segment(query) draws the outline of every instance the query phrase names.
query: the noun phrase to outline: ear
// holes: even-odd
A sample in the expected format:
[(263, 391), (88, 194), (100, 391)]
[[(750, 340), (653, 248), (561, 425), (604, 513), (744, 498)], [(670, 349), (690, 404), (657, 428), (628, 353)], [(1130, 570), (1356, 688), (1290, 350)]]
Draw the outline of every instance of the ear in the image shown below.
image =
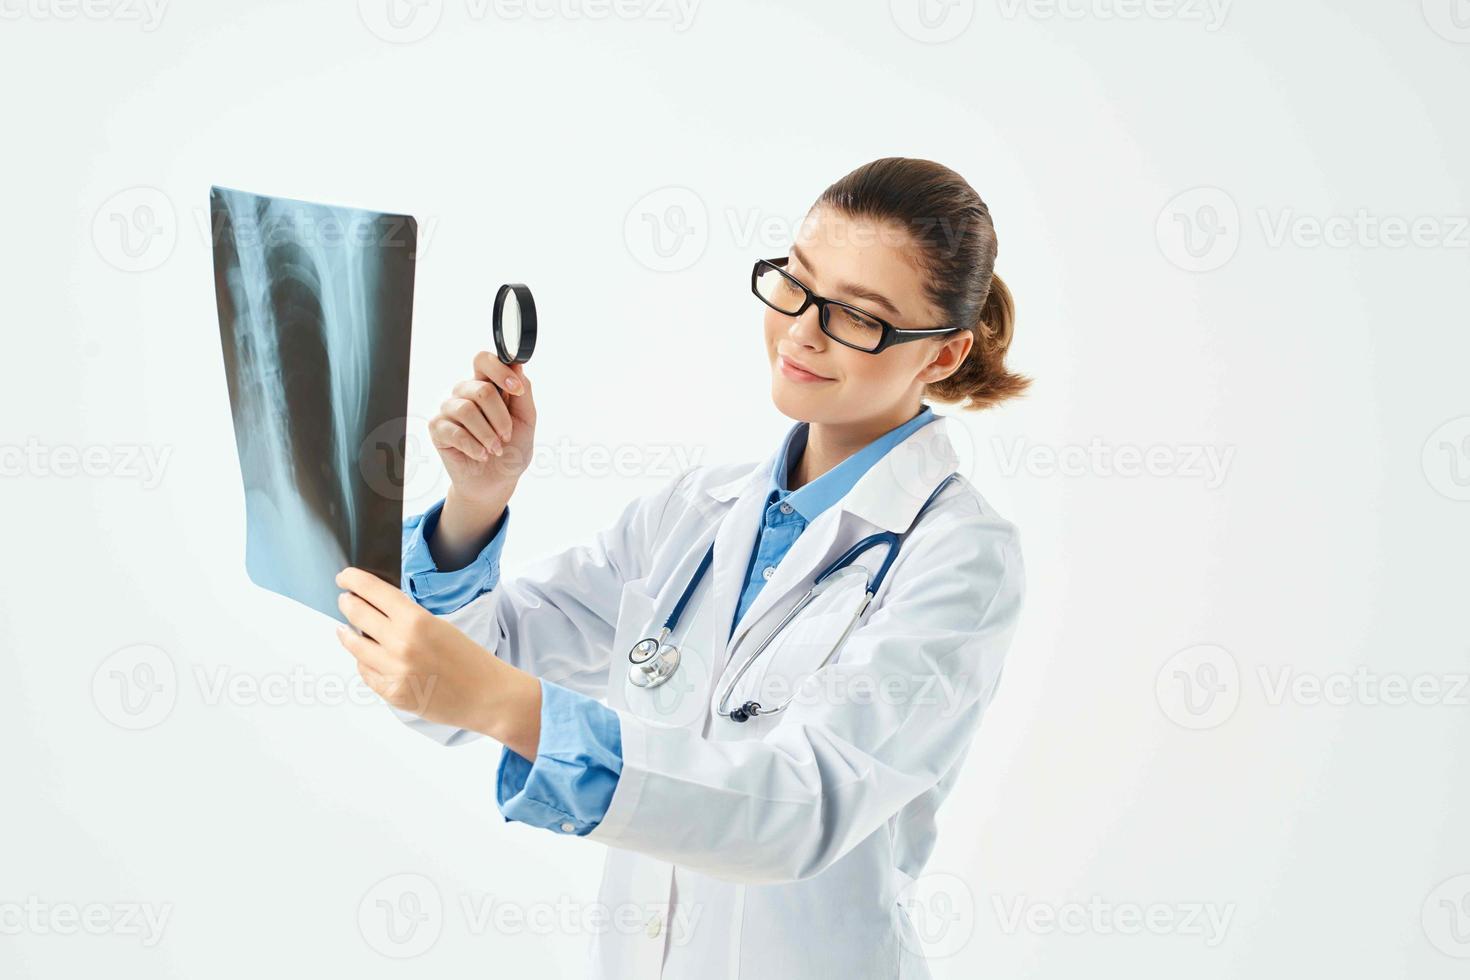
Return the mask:
[(929, 362), (919, 374), (917, 379), (926, 384), (931, 384), (949, 377), (964, 363), (974, 342), (973, 331), (965, 330), (956, 333), (939, 344)]

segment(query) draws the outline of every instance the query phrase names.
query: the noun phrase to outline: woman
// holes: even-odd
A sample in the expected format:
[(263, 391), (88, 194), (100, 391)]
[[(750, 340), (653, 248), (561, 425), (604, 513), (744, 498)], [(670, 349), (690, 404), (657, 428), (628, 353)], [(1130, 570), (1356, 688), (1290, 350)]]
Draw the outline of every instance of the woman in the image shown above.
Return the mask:
[[(355, 568), (339, 574), (342, 612), (362, 633), (338, 629), (365, 680), (409, 723), (448, 745), (484, 734), (504, 744), (496, 791), (505, 818), (608, 844), (592, 971), (599, 977), (903, 977), (928, 975), (898, 895), (922, 870), (934, 843), (934, 820), (996, 686), (1021, 603), (1023, 574), (1016, 533), (955, 470), (956, 455), (924, 396), (978, 410), (1019, 393), (1028, 382), (1003, 365), (1014, 322), (1011, 295), (993, 270), (998, 245), (986, 205), (958, 174), (930, 161), (888, 157), (860, 167), (827, 189), (811, 209), (788, 256), (756, 264), (751, 289), (764, 304), (764, 337), (775, 407), (796, 421), (781, 446), (761, 464), (696, 466), (631, 504), (591, 543), (542, 560), (513, 582), (497, 581), (510, 498), (533, 447), (536, 413), (530, 378), (483, 351), (428, 428), (453, 481), (445, 501), (405, 523), (403, 591)], [(901, 547), (855, 627), (849, 627), (869, 577), (847, 574), (793, 623), (732, 683), (736, 671), (831, 562), (866, 535), (901, 534)], [(671, 638), (681, 653), (668, 683), (651, 683), (665, 656), (630, 666), (629, 648), (658, 629), (694, 583)], [(887, 545), (862, 553), (858, 564), (877, 575)]]

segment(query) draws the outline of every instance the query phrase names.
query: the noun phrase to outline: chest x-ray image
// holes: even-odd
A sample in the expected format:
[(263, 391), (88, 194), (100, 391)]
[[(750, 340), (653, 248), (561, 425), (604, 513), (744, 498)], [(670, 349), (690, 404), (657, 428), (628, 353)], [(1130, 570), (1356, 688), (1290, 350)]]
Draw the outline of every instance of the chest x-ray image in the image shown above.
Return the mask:
[(246, 570), (252, 582), (338, 619), (336, 573), (350, 563), (395, 582), (399, 582), (403, 444), (407, 396), (417, 226), (411, 217), (317, 204), (213, 187), (209, 195), (219, 329), (246, 508)]

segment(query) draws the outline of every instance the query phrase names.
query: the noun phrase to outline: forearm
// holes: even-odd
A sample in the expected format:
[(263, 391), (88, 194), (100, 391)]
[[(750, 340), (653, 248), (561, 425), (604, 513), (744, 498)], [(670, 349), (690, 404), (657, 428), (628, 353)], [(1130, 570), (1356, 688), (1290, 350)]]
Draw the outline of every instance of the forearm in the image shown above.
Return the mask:
[(484, 694), (481, 719), (475, 729), (500, 743), (530, 762), (535, 762), (541, 730), (540, 720), (542, 696), (540, 682), (536, 676), (495, 658), (491, 658), (492, 679)]
[(497, 496), (482, 501), (466, 499), (451, 486), (433, 532), (427, 539), (435, 565), (440, 571), (451, 571), (463, 568), (476, 558), (494, 536), (504, 514), (508, 499)]

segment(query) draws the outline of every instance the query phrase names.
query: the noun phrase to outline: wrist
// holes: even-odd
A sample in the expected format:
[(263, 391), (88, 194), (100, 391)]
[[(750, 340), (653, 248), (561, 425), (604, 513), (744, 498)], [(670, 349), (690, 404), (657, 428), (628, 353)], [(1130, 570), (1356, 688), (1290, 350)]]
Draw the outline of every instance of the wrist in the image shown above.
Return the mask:
[(497, 658), (492, 661), (492, 671), (480, 718), (475, 730), (497, 741), (529, 761), (535, 762), (540, 735), (541, 687), (540, 679)]

